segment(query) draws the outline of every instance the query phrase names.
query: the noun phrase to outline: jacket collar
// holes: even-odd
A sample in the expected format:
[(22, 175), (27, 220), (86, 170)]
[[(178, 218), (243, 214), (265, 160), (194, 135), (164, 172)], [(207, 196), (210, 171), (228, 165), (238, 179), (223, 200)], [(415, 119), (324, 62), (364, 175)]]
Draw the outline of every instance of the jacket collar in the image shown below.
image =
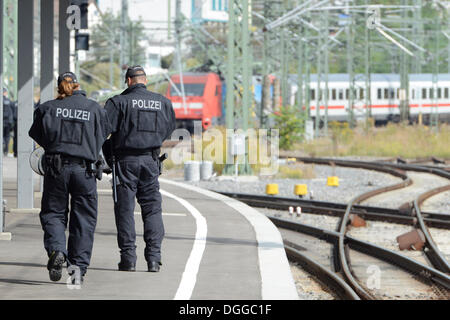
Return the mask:
[(82, 90), (75, 90), (77, 91), (73, 91), (73, 95), (81, 95), (86, 96), (86, 92)]
[(139, 83), (134, 85), (133, 85), (128, 88), (124, 91), (123, 90), (122, 95), (129, 94), (127, 93), (133, 92), (141, 88), (142, 88), (146, 89), (146, 85), (144, 84)]

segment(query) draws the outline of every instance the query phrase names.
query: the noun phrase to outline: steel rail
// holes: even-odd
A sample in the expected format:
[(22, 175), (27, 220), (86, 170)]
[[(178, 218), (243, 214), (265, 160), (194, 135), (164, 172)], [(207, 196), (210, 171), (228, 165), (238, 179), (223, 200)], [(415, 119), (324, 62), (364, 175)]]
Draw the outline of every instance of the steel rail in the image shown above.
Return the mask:
[[(301, 207), (303, 213), (316, 214), (340, 217), (344, 215), (347, 205), (342, 203), (337, 203), (322, 201), (264, 195), (244, 194), (239, 193), (215, 191), (223, 195), (236, 199), (253, 207), (266, 208), (280, 210), (287, 210), (291, 207)], [(415, 225), (417, 222), (417, 218), (409, 214), (409, 212), (405, 213), (401, 210), (388, 208), (357, 205), (353, 205), (351, 213), (356, 214), (364, 219), (372, 221), (382, 221), (407, 225)], [(423, 219), (429, 226), (445, 229), (450, 229), (450, 215), (440, 213), (422, 212)]]
[(384, 172), (389, 173), (389, 169), (396, 169), (406, 171), (412, 171), (430, 173), (438, 175), (445, 178), (450, 179), (450, 173), (444, 170), (437, 167), (422, 166), (413, 164), (397, 164), (391, 163), (384, 161), (376, 161), (372, 162), (351, 160), (344, 160), (329, 158), (321, 158), (299, 157), (290, 157), (295, 159), (298, 161), (306, 163), (310, 163), (326, 165), (335, 165), (345, 167), (349, 167), (367, 169), (371, 170)]
[[(365, 241), (359, 240), (348, 235), (343, 235), (344, 241), (349, 248), (354, 250), (382, 260), (388, 263), (399, 267), (404, 270), (417, 276), (424, 281), (431, 281), (436, 284), (443, 286), (446, 290), (450, 290), (450, 276), (432, 267), (423, 264), (415, 260), (390, 250)], [(286, 229), (309, 235), (335, 245), (340, 241), (342, 235), (338, 232), (330, 230), (323, 229), (298, 222), (272, 216), (267, 216), (277, 227)], [(371, 294), (362, 296), (357, 292), (362, 299), (369, 298), (373, 298)]]
[(347, 300), (360, 300), (359, 296), (355, 293), (353, 289), (341, 278), (337, 274), (326, 268), (326, 267), (310, 258), (306, 255), (297, 250), (298, 246), (294, 243), (288, 241), (284, 241), (284, 245), (286, 253), (289, 259), (296, 262), (301, 265), (302, 268), (312, 275), (319, 279), (322, 284), (332, 289), (333, 293), (342, 299)]
[[(350, 260), (348, 254), (347, 247), (344, 238), (346, 237), (347, 227), (350, 221), (351, 210), (354, 204), (357, 204), (375, 195), (385, 192), (405, 187), (413, 183), (411, 179), (403, 172), (396, 170), (406, 170), (431, 173), (450, 179), (450, 173), (443, 170), (415, 165), (397, 164), (392, 164), (384, 162), (379, 163), (375, 162), (368, 162), (332, 159), (314, 158), (296, 157), (297, 160), (307, 163), (315, 163), (360, 168), (390, 173), (397, 176), (401, 177), (404, 181), (400, 183), (387, 187), (374, 190), (360, 195), (352, 199), (347, 206), (346, 210), (341, 220), (339, 230), (338, 253), (338, 259), (344, 276), (347, 281), (358, 294), (361, 298), (368, 299), (374, 299), (373, 295), (355, 279), (350, 268)], [(419, 226), (424, 233), (428, 233), (427, 246), (430, 250), (426, 257), (431, 257), (430, 262), (434, 265), (445, 269), (445, 263), (443, 266), (442, 256), (432, 240), (424, 223), (419, 208), (419, 215), (416, 207), (416, 217), (418, 217)]]
[(417, 198), (413, 202), (413, 206), (415, 214), (417, 218), (418, 225), (424, 234), (426, 241), (425, 245), (428, 250), (424, 250), (426, 255), (434, 267), (439, 270), (446, 273), (450, 273), (450, 265), (434, 241), (428, 229), (424, 219), (420, 208), (423, 203), (426, 199), (431, 197), (439, 193), (444, 192), (450, 190), (450, 185), (440, 187), (436, 188), (424, 193)]
[(374, 299), (375, 297), (355, 279), (350, 267), (350, 259), (347, 248), (343, 239), (346, 237), (347, 227), (350, 222), (350, 218), (351, 210), (353, 205), (378, 194), (406, 187), (412, 183), (411, 179), (404, 175), (404, 181), (393, 185), (368, 192), (355, 197), (350, 201), (340, 223), (339, 231), (338, 252), (338, 259), (344, 276), (348, 282), (358, 294), (361, 298), (368, 299)]

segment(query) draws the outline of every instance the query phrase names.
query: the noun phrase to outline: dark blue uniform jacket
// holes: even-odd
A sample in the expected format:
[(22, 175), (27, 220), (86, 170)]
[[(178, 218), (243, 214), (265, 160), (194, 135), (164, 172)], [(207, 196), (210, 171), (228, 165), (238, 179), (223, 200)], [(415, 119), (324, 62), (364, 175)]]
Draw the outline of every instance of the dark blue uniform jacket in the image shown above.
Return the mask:
[(137, 84), (126, 89), (123, 93), (108, 100), (105, 105), (113, 134), (114, 150), (123, 153), (139, 151), (145, 152), (160, 147), (163, 141), (170, 137), (176, 126), (175, 119), (175, 114), (170, 100), (159, 94), (147, 90), (145, 84)]
[(82, 158), (89, 161), (97, 161), (100, 150), (105, 140), (110, 133), (110, 127), (106, 112), (99, 104), (92, 100), (86, 98), (84, 91), (74, 91), (73, 95), (60, 100), (52, 100), (39, 105), (35, 110), (34, 115), (34, 121), (29, 133), (30, 137), (34, 139), (40, 146), (42, 146), (47, 154), (62, 154), (75, 157)]

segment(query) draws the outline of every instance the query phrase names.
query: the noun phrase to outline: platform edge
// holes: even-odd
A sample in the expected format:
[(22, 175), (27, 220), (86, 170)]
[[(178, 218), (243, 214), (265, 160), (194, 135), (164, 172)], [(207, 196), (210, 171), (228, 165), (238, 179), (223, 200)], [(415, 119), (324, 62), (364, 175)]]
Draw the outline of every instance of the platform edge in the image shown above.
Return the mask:
[(286, 254), (280, 232), (270, 220), (263, 214), (251, 207), (239, 201), (200, 187), (190, 185), (182, 182), (178, 182), (160, 178), (160, 182), (178, 186), (204, 195), (219, 200), (223, 202), (238, 212), (248, 220), (255, 232), (258, 245), (258, 256), (262, 287), (261, 295), (263, 300), (299, 300), (297, 291)]

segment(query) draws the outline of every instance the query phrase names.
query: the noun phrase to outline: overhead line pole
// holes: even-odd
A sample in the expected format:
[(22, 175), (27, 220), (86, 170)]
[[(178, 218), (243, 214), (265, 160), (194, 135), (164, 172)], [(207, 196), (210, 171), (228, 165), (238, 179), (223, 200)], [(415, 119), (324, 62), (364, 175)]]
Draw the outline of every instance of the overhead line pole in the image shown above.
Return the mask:
[(234, 0), (229, 0), (228, 5), (228, 16), (229, 14), (228, 23), (227, 46), (227, 64), (226, 87), (226, 129), (234, 129), (234, 75), (235, 53), (234, 42), (235, 44), (235, 21)]
[(177, 61), (179, 72), (180, 86), (181, 88), (182, 98), (184, 113), (187, 114), (187, 109), (185, 91), (184, 83), (183, 78), (183, 68), (181, 58), (181, 35), (180, 37), (181, 31), (181, 0), (176, 0), (176, 18), (175, 22), (176, 26), (175, 25), (176, 31), (176, 53)]
[(322, 74), (322, 60), (323, 58), (322, 49), (323, 21), (323, 17), (321, 17), (317, 43), (317, 49), (316, 53), (317, 61), (317, 70), (316, 74), (317, 78), (317, 83), (315, 95), (316, 104), (315, 109), (315, 129), (314, 134), (315, 138), (319, 137), (320, 117), (320, 108), (322, 100), (321, 78)]
[[(308, 28), (305, 28), (304, 31), (305, 39), (307, 40), (305, 44), (304, 57), (305, 55), (304, 63), (305, 61), (305, 76), (306, 74), (305, 83), (305, 90), (306, 100), (305, 102), (307, 115), (305, 119), (310, 120), (311, 116), (310, 111), (311, 99), (310, 78), (311, 68), (311, 64), (310, 62), (311, 60), (309, 52), (310, 52), (309, 48), (310, 44), (308, 40), (310, 35), (310, 32)], [(311, 18), (310, 13), (308, 13), (306, 18)]]
[(324, 102), (325, 106), (324, 127), (324, 135), (328, 137), (328, 111), (329, 89), (328, 85), (329, 65), (329, 51), (328, 47), (329, 25), (329, 11), (327, 10), (325, 11), (324, 24), (324, 28), (325, 32), (324, 37), (324, 71), (325, 77), (324, 82), (325, 80)]
[(297, 48), (297, 58), (298, 62), (297, 83), (298, 88), (297, 91), (297, 97), (298, 111), (303, 114), (304, 113), (303, 108), (304, 104), (303, 97), (304, 97), (303, 90), (304, 90), (303, 86), (304, 80), (303, 82), (303, 77), (304, 55), (304, 44), (302, 40), (303, 32), (303, 28), (300, 24), (299, 27), (298, 39)]
[[(369, 27), (365, 26), (365, 45), (364, 49), (365, 49), (364, 55), (365, 59), (365, 86), (364, 99), (366, 123), (366, 128), (368, 128), (368, 123), (369, 119), (372, 115), (371, 110), (371, 88), (370, 59), (370, 38)], [(366, 9), (365, 16), (365, 21), (368, 22), (368, 12)], [(365, 0), (365, 4), (368, 5), (369, 0)]]
[[(403, 51), (401, 51), (400, 80), (400, 90), (399, 94), (400, 104), (400, 118), (402, 122), (409, 120), (409, 104), (408, 100), (409, 92), (408, 77), (409, 79), (408, 70), (408, 62), (406, 53)], [(403, 21), (406, 20), (407, 14), (405, 9), (402, 9), (401, 15)], [(404, 22), (402, 22), (403, 29), (407, 27), (407, 24)], [(406, 0), (402, 0), (402, 4), (404, 5), (406, 4)]]
[[(128, 52), (127, 47), (127, 39), (126, 41), (127, 34), (128, 16), (128, 0), (121, 0), (121, 19), (120, 42), (120, 51), (119, 62), (121, 70), (122, 80), (125, 76), (125, 74), (124, 65), (128, 62), (126, 54)], [(119, 81), (120, 85), (123, 89), (124, 83), (121, 81)]]
[(353, 94), (354, 96), (354, 85), (353, 62), (353, 15), (350, 15), (349, 6), (349, 0), (347, 0), (345, 12), (347, 16), (346, 28), (347, 46), (347, 71), (349, 79), (349, 83), (348, 96), (346, 97), (348, 101), (348, 122), (350, 127), (353, 128), (354, 126), (354, 114), (353, 109), (354, 99)]

